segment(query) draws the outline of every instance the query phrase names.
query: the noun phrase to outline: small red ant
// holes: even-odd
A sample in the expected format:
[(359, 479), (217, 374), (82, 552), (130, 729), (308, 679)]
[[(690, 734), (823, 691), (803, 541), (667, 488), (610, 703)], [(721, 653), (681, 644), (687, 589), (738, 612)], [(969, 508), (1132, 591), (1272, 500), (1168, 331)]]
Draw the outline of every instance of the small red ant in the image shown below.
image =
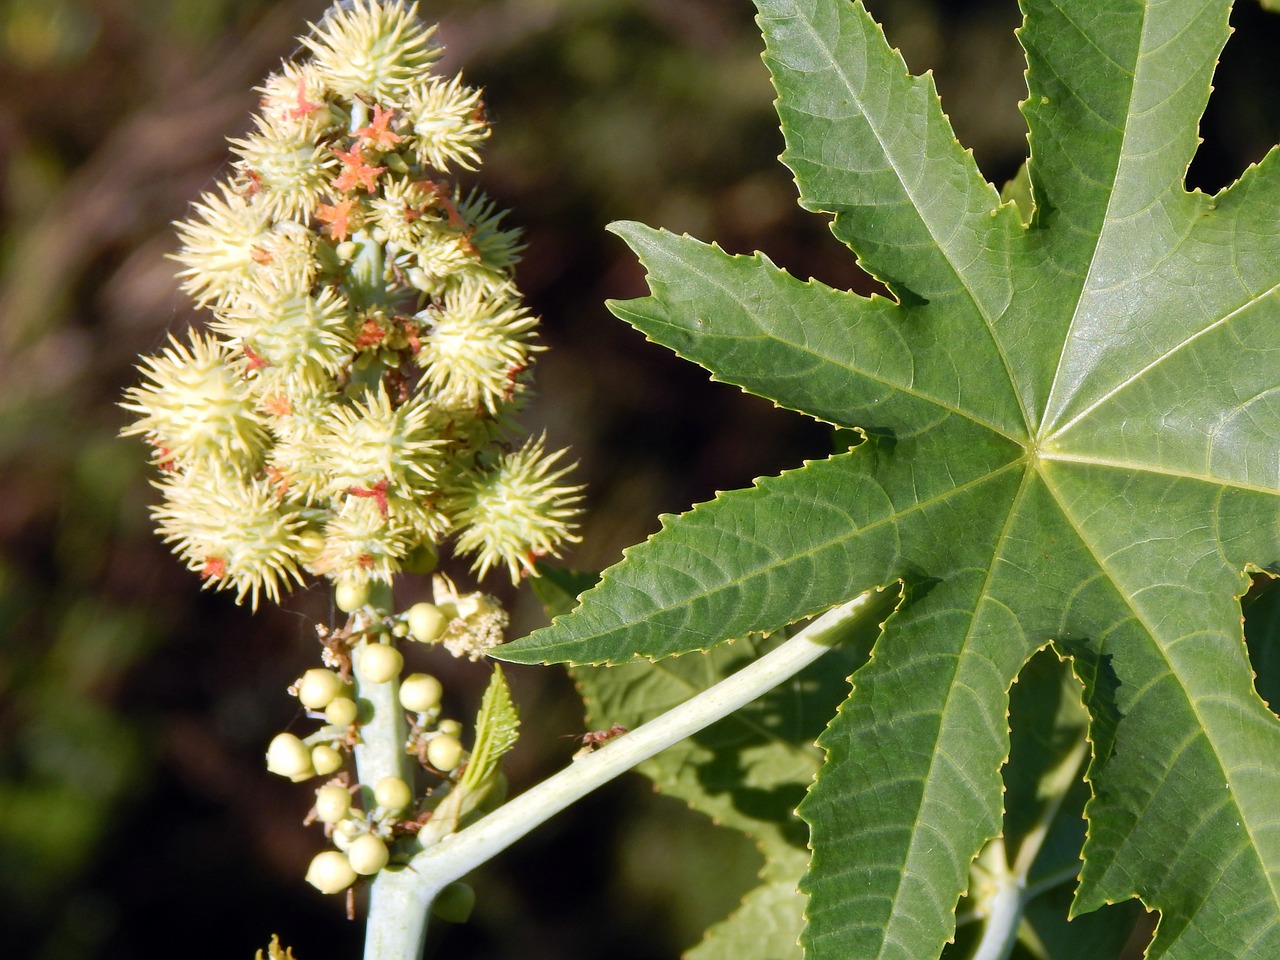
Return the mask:
[(613, 724), (608, 730), (590, 731), (575, 738), (581, 742), (582, 746), (574, 755), (574, 760), (583, 757), (593, 752), (599, 746), (629, 731), (627, 727), (619, 724)]

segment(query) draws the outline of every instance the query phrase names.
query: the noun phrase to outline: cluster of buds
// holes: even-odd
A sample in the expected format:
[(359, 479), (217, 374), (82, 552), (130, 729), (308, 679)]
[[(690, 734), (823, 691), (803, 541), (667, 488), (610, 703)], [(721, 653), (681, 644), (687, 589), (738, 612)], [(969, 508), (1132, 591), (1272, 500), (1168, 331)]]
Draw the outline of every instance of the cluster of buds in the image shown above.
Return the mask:
[[(318, 777), (330, 778), (315, 791), (315, 803), (305, 822), (320, 822), (334, 846), (314, 856), (305, 879), (325, 894), (346, 891), (361, 877), (372, 877), (390, 863), (406, 859), (443, 838), (483, 802), (492, 802), (505, 788), (498, 761), (514, 743), (518, 722), (501, 670), (496, 670), (473, 730), (473, 749), (463, 748), (463, 723), (442, 714), (443, 686), (434, 675), (417, 672), (404, 676), (404, 658), (396, 644), (402, 641), (430, 645), (451, 645), (454, 655), (482, 655), (488, 644), (500, 641), (505, 618), (493, 600), (481, 594), (460, 594), (444, 577), (436, 577), (436, 603), (418, 603), (397, 615), (383, 615), (367, 605), (368, 592), (340, 591), (339, 603), (349, 605), (350, 619), (341, 630), (319, 629), (325, 667), (307, 670), (290, 689), (310, 717), (322, 725), (304, 738), (292, 732), (279, 733), (267, 748), (267, 770), (299, 782)], [(367, 687), (391, 684), (408, 723), (402, 755), (417, 759), (405, 776), (387, 775), (370, 784), (353, 783), (346, 757), (361, 740), (361, 728), (366, 720), (351, 683), (353, 670)]]
[(480, 576), (497, 567), (516, 580), (575, 536), (580, 488), (564, 483), (563, 451), (548, 453), (541, 437), (518, 442), (512, 418), (527, 400), (538, 325), (511, 282), (520, 239), (485, 196), (462, 192), (447, 179), (454, 169), (475, 170), (489, 127), (478, 89), (429, 73), (441, 52), (433, 33), (402, 0), (353, 0), (334, 7), (301, 41), (307, 55), (266, 79), (252, 133), (230, 142), (236, 158), (226, 181), (202, 197), (190, 219), (179, 225), (183, 288), (212, 313), (209, 332), (192, 332), (141, 363), (144, 382), (128, 391), (124, 405), (137, 418), (123, 433), (144, 436), (153, 448), (163, 502), (153, 510), (162, 535), (209, 586), (235, 591), (238, 601), (279, 600), (282, 591), (309, 572), (351, 589), (434, 567), (439, 544), (450, 538)]

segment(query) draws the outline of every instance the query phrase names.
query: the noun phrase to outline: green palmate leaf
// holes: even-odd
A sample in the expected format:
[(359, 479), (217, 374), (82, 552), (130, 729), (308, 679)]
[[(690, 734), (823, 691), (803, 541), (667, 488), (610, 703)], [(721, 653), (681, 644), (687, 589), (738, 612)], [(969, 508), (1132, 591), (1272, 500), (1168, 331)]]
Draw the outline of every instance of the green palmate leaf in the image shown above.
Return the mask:
[[(814, 743), (830, 716), (849, 691), (846, 676), (865, 661), (878, 630), (876, 623), (888, 616), (897, 600), (896, 591), (885, 591), (878, 600), (879, 614), (864, 621), (870, 625), (815, 664), (738, 712), (648, 760), (638, 768), (663, 793), (683, 800), (718, 823), (751, 836), (765, 858), (760, 886), (749, 892), (731, 918), (711, 928), (703, 942), (689, 953), (689, 960), (779, 960), (798, 956), (805, 898), (797, 888), (808, 863), (807, 830), (793, 812), (821, 765), (822, 755)], [(754, 636), (719, 646), (704, 654), (691, 654), (657, 663), (573, 668), (593, 728), (637, 727), (711, 686), (782, 642), (782, 635), (766, 638)]]
[(1004, 204), (956, 141), (928, 76), (913, 78), (862, 5), (841, 0), (756, 0), (791, 168), (805, 208), (834, 216), (833, 231), (895, 297), (866, 299), (792, 278), (760, 255), (744, 257), (632, 223), (614, 226), (646, 265), (652, 297), (610, 306), (622, 318), (722, 380), (868, 438), (853, 450), (735, 491), (673, 519), (608, 572), (574, 612), (502, 652), (515, 661), (619, 662), (709, 648), (724, 638), (775, 629), (896, 578), (927, 587), (891, 621), (821, 741), (827, 762), (801, 809), (811, 826), (807, 955), (819, 958), (936, 957), (949, 937), (973, 856), (1002, 829), (1001, 766), (1009, 752), (1008, 690), (1034, 652), (1051, 641), (1074, 661), (1091, 720), (1089, 823), (1075, 913), (1136, 896), (1163, 915), (1150, 956), (1270, 959), (1280, 954), (1280, 723), (1255, 694), (1238, 604), (1252, 569), (1280, 572), (1280, 154), (1275, 151), (1214, 198), (1183, 188), (1217, 57), (1227, 36), (1231, 0), (1024, 0), (1030, 190)]

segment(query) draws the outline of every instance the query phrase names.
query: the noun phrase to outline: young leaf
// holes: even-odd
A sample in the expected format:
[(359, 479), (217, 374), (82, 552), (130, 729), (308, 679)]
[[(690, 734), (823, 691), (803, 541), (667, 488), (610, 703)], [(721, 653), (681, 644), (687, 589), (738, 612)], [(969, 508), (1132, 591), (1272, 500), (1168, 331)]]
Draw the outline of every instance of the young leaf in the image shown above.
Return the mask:
[(1217, 57), (1227, 37), (1231, 0), (1024, 0), (1031, 220), (1000, 199), (955, 139), (928, 75), (914, 78), (859, 1), (756, 0), (790, 166), (806, 209), (833, 215), (833, 231), (896, 298), (864, 298), (791, 278), (760, 255), (744, 257), (632, 223), (614, 227), (647, 266), (652, 297), (610, 306), (623, 319), (723, 380), (835, 425), (861, 428), (869, 439), (851, 451), (722, 496), (673, 520), (608, 572), (573, 613), (501, 652), (509, 660), (623, 661), (700, 649), (751, 630), (770, 631), (895, 577), (931, 586), (889, 625), (822, 740), (827, 762), (801, 810), (812, 826), (806, 954), (817, 958), (931, 958), (949, 938), (972, 858), (999, 830), (1009, 687), (1029, 658), (1050, 639), (1085, 671), (1091, 742), (1089, 827), (1075, 912), (1136, 896), (1162, 914), (1151, 957), (1261, 959), (1280, 956), (1280, 723), (1255, 694), (1240, 623), (1248, 570), (1280, 571), (1280, 153), (1275, 150), (1216, 197), (1183, 187)]
[(490, 789), (499, 775), (501, 758), (514, 746), (519, 734), (519, 717), (510, 695), (510, 691), (501, 668), (496, 666), (482, 700), (475, 724), (475, 741), (470, 759), (459, 784), (459, 794)]

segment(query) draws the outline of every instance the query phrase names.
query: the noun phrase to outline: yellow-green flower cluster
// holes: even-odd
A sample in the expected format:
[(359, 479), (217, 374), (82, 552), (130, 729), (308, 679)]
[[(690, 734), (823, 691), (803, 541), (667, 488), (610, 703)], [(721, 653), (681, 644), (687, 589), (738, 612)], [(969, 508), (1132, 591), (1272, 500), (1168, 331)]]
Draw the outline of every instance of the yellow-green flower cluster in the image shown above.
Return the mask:
[(235, 590), (238, 600), (273, 599), (306, 572), (349, 584), (389, 580), (402, 568), (431, 566), (440, 543), (451, 537), (480, 574), (499, 566), (518, 578), (540, 557), (573, 542), (580, 488), (559, 482), (565, 473), (538, 440), (514, 452), (512, 417), (527, 395), (538, 321), (524, 305), (511, 277), (520, 249), (518, 232), (502, 226), (503, 213), (481, 194), (460, 192), (447, 178), (451, 169), (475, 170), (490, 130), (478, 89), (428, 73), (442, 51), (412, 5), (399, 0), (355, 0), (334, 8), (301, 39), (307, 58), (285, 64), (259, 87), (261, 108), (248, 135), (230, 141), (234, 158), (228, 178), (194, 204), (191, 218), (178, 225), (182, 287), (212, 314), (208, 333), (194, 332), (141, 363), (144, 382), (128, 391), (125, 405), (137, 418), (123, 433), (145, 436), (155, 450), (164, 502), (154, 510), (163, 537), (210, 586)]

